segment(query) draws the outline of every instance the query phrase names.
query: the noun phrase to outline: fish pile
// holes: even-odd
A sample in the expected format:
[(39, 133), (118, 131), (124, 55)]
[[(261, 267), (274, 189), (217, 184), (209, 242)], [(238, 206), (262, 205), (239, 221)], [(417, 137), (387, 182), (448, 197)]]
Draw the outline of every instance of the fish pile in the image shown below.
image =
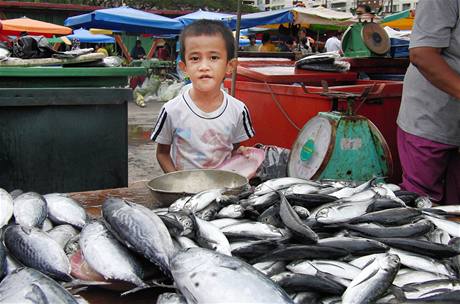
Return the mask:
[(313, 181), (287, 177), (269, 180), (238, 195), (226, 195), (226, 189), (210, 189), (192, 196), (180, 198), (167, 208), (149, 209), (141, 205), (118, 198), (109, 198), (102, 204), (102, 218), (90, 220), (79, 203), (64, 194), (10, 193), (0, 189), (0, 224), (4, 229), (4, 247), (0, 246), (0, 261), (6, 261), (1, 272), (6, 276), (0, 283), (0, 302), (49, 303), (56, 299), (64, 303), (76, 303), (78, 299), (62, 286), (93, 284), (106, 281), (122, 281), (131, 284), (127, 293), (158, 286), (173, 288), (171, 292), (160, 294), (156, 303), (425, 303), (458, 303), (460, 298), (460, 224), (449, 218), (460, 216), (460, 205), (434, 206), (428, 198), (402, 190), (398, 186), (373, 180), (357, 185), (350, 182), (328, 181)]

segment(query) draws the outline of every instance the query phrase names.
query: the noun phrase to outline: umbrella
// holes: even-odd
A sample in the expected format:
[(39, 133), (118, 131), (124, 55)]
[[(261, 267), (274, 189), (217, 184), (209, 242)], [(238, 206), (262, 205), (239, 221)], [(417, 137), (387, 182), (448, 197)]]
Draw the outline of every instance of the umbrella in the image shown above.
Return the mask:
[(72, 29), (67, 27), (45, 22), (32, 19), (25, 17), (20, 18), (4, 20), (1, 21), (2, 26), (1, 33), (7, 35), (12, 35), (19, 36), (21, 32), (26, 32), (31, 35), (42, 35), (47, 37), (51, 37), (54, 35), (66, 35), (72, 33)]
[(415, 10), (414, 10), (409, 9), (404, 11), (390, 15), (387, 16), (381, 21), (382, 25), (391, 27), (392, 28), (396, 28), (402, 30), (410, 30), (412, 29), (415, 16)]
[(93, 34), (89, 31), (84, 29), (73, 30), (75, 32), (71, 35), (66, 36), (68, 37), (66, 38), (71, 39), (77, 38), (80, 42), (91, 43), (114, 43), (115, 39), (112, 37), (106, 35), (98, 34)]
[[(286, 9), (283, 9), (270, 11), (247, 14), (241, 16), (241, 28), (248, 28), (272, 24), (289, 23), (293, 22), (293, 15), (291, 11), (291, 7)], [(237, 22), (237, 17), (235, 15), (230, 22), (230, 27), (235, 30)]]
[(121, 7), (96, 10), (90, 13), (67, 18), (64, 23), (67, 26), (74, 28), (97, 28), (115, 30), (131, 33), (165, 34), (178, 34), (184, 26), (180, 21), (154, 14), (131, 8), (126, 6)]
[(347, 24), (353, 17), (352, 13), (340, 12), (336, 11), (319, 6), (320, 7), (296, 7), (292, 9), (296, 13), (295, 20), (295, 24), (314, 25), (325, 25), (342, 26)]
[(174, 18), (174, 19), (179, 21), (186, 25), (193, 23), (195, 21), (204, 19), (207, 20), (216, 20), (225, 22), (228, 25), (230, 21), (235, 15), (215, 12), (205, 11), (204, 11), (200, 9), (200, 10), (178, 17)]

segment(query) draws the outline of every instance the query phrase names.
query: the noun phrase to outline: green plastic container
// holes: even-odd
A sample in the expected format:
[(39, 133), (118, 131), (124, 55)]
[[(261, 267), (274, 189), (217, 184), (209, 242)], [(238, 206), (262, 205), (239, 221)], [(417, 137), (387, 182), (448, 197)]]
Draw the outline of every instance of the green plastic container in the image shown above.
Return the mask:
[(144, 74), (146, 69), (138, 68), (2, 68), (0, 74), (0, 187), (9, 191), (17, 189), (42, 193), (59, 192), (72, 192), (123, 187), (127, 186), (128, 176), (127, 127), (127, 102), (132, 101), (132, 90), (124, 87), (128, 84), (128, 76)]

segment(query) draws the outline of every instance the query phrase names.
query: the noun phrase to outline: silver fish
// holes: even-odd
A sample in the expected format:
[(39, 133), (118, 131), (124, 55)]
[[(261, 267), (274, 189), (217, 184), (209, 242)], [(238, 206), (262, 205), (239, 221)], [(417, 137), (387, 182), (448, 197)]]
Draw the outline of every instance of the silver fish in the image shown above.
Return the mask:
[(202, 246), (220, 253), (231, 256), (231, 248), (229, 243), (227, 239), (220, 229), (212, 224), (206, 221), (200, 219), (196, 217), (194, 217), (197, 242)]
[(383, 257), (387, 254), (384, 253), (375, 253), (377, 254), (372, 254), (360, 257), (353, 260), (348, 263), (359, 268), (362, 269), (373, 263), (374, 261)]
[(287, 294), (283, 290), (264, 275), (250, 265), (238, 259), (212, 251), (200, 248), (191, 248), (186, 250), (178, 252), (171, 260), (171, 271), (175, 282), (178, 288), (186, 299), (188, 303), (216, 303), (224, 301), (230, 303), (293, 303)]
[(63, 248), (65, 247), (68, 241), (79, 233), (73, 226), (69, 225), (59, 225), (47, 232), (49, 236), (57, 242)]
[(310, 213), (308, 209), (304, 207), (300, 206), (292, 206), (293, 209), (301, 219), (307, 219), (309, 217)]
[(393, 284), (399, 287), (402, 287), (409, 284), (422, 283), (427, 281), (443, 279), (448, 279), (448, 277), (444, 275), (425, 271), (417, 270), (413, 270), (411, 269), (407, 272), (402, 274), (398, 273), (393, 282)]
[(382, 296), (391, 285), (398, 271), (400, 265), (400, 261), (397, 255), (387, 254), (385, 256), (376, 260), (371, 264), (364, 268), (352, 281), (342, 296), (342, 303), (370, 303), (374, 302)]
[[(308, 263), (316, 269), (324, 273), (326, 273), (343, 278), (347, 279), (352, 280), (360, 273), (361, 269), (348, 263), (343, 262), (339, 261), (329, 260), (313, 260), (309, 261), (304, 261), (300, 263), (295, 264), (296, 267), (302, 267), (303, 265)], [(287, 266), (287, 268), (294, 272), (298, 272), (289, 268), (292, 263)]]
[(319, 207), (311, 213), (310, 217), (321, 223), (326, 224), (342, 223), (347, 222), (358, 216), (365, 214), (368, 208), (374, 201), (374, 199), (368, 199), (370, 200), (351, 202), (339, 202), (327, 204)]
[(284, 190), (283, 191), (284, 195), (289, 196), (289, 195), (302, 194), (310, 194), (315, 193), (321, 188), (310, 184), (295, 184)]
[(199, 247), (195, 242), (187, 237), (181, 236), (177, 236), (179, 237), (176, 237), (177, 242), (179, 243), (182, 249), (192, 248), (195, 247)]
[(244, 215), (244, 208), (240, 205), (236, 204), (232, 204), (223, 208), (217, 213), (216, 217), (219, 218), (242, 218)]
[(77, 201), (70, 197), (64, 194), (56, 193), (53, 193), (44, 195), (48, 208), (48, 216), (53, 223), (58, 224), (69, 224), (80, 229), (86, 224), (88, 218), (85, 210)]
[(169, 260), (174, 252), (174, 248), (171, 237), (166, 226), (158, 216), (152, 211), (143, 206), (125, 201), (117, 198), (109, 198), (103, 203), (102, 212), (104, 219), (108, 224), (110, 230), (115, 232), (115, 236), (121, 240), (125, 245), (146, 257), (149, 261), (158, 265), (164, 272), (169, 273)]
[(250, 220), (244, 219), (237, 219), (227, 218), (223, 218), (221, 219), (217, 219), (210, 221), (208, 221), (220, 229), (222, 229), (222, 228), (236, 224), (251, 222)]
[(144, 287), (148, 286), (142, 280), (143, 273), (141, 265), (132, 255), (127, 248), (121, 245), (101, 222), (95, 221), (87, 224), (82, 230), (79, 241), (83, 256), (88, 264), (92, 268), (100, 274), (106, 279), (120, 280), (132, 283), (140, 287)]
[(186, 300), (185, 299), (182, 295), (175, 293), (163, 293), (159, 295), (157, 299), (156, 304), (187, 304)]
[[(408, 300), (414, 299), (422, 299), (427, 298), (445, 293), (449, 291), (460, 291), (460, 280), (444, 279), (439, 280), (433, 280), (416, 284), (407, 285), (403, 288), (405, 296)], [(457, 301), (459, 299), (457, 296)]]
[(223, 189), (209, 189), (211, 190), (206, 190), (196, 194), (191, 197), (184, 205), (184, 209), (194, 212), (197, 212), (204, 209), (205, 208), (214, 201), (221, 196), (227, 190)]
[(191, 197), (192, 196), (185, 196), (178, 199), (171, 204), (168, 209), (169, 212), (176, 212), (184, 210), (184, 207), (185, 205)]
[(443, 275), (453, 278), (456, 276), (452, 269), (448, 266), (434, 259), (428, 257), (405, 251), (397, 249), (391, 248), (388, 253), (394, 254), (399, 256), (402, 265), (409, 267), (413, 269), (431, 272)]
[(444, 219), (438, 218), (431, 216), (425, 215), (424, 217), (434, 224), (436, 227), (445, 231), (454, 237), (460, 237), (460, 223)]
[(451, 237), (446, 231), (437, 228), (426, 234), (428, 240), (432, 242), (441, 244), (446, 245), (450, 242), (451, 238)]
[(46, 232), (47, 232), (53, 228), (54, 226), (51, 221), (47, 218), (46, 218), (42, 225), (42, 230)]
[(313, 186), (317, 186), (321, 185), (316, 182), (298, 178), (290, 177), (281, 177), (283, 178), (278, 178), (269, 180), (255, 187), (254, 194), (259, 196), (267, 193), (283, 189), (285, 189), (293, 185), (298, 184), (308, 184)]
[(260, 271), (268, 277), (278, 274), (285, 271), (286, 269), (286, 262), (284, 261), (265, 261), (267, 262), (262, 262), (254, 264), (252, 266)]
[(337, 191), (330, 194), (332, 196), (336, 196), (334, 197), (341, 198), (350, 197), (355, 194), (363, 191), (370, 187), (374, 180), (375, 179), (372, 179), (356, 187), (345, 187)]
[(271, 225), (258, 222), (245, 222), (223, 227), (221, 230), (225, 235), (231, 237), (244, 238), (269, 239), (276, 240), (280, 240), (285, 238), (290, 237), (291, 234), (288, 230), (275, 227)]
[(71, 267), (70, 262), (61, 246), (46, 233), (35, 227), (24, 227), (17, 225), (11, 225), (5, 231), (5, 244), (12, 255), (25, 265), (31, 267), (60, 280), (67, 281), (73, 280), (70, 276)]
[(38, 271), (31, 268), (20, 268), (9, 274), (0, 284), (0, 302), (5, 303), (41, 303), (45, 304), (50, 303), (75, 304), (78, 303), (74, 296), (54, 280)]
[(0, 189), (0, 228), (1, 228), (7, 224), (11, 218), (13, 214), (13, 199), (11, 195), (5, 190), (1, 188)]
[(47, 216), (47, 207), (45, 199), (39, 194), (34, 192), (28, 192), (20, 195), (14, 200), (14, 207), (13, 212), (15, 219), (16, 223), (22, 226), (31, 227), (41, 227), (43, 223)]

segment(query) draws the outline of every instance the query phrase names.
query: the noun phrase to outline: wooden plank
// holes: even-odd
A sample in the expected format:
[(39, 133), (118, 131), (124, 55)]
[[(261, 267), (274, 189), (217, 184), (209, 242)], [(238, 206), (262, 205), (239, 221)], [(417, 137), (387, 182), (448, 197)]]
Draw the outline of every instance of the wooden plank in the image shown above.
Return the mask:
[(24, 59), (16, 58), (13, 60), (0, 61), (0, 67), (24, 67), (41, 66), (60, 65), (82, 63), (87, 62), (91, 62), (103, 59), (106, 55), (99, 53), (92, 53), (88, 54), (82, 55), (74, 58), (46, 58)]
[(101, 207), (106, 198), (113, 197), (118, 197), (139, 204), (141, 204), (149, 208), (156, 208), (161, 206), (154, 198), (150, 191), (146, 186), (147, 180), (146, 180), (136, 182), (125, 188), (108, 189), (92, 191), (69, 193), (70, 196), (80, 202), (82, 206), (86, 209), (89, 215), (93, 217), (101, 217)]
[(131, 63), (132, 59), (133, 60), (125, 44), (124, 44), (120, 34), (115, 34), (114, 37), (116, 42), (121, 49), (124, 57), (127, 59), (128, 63)]

